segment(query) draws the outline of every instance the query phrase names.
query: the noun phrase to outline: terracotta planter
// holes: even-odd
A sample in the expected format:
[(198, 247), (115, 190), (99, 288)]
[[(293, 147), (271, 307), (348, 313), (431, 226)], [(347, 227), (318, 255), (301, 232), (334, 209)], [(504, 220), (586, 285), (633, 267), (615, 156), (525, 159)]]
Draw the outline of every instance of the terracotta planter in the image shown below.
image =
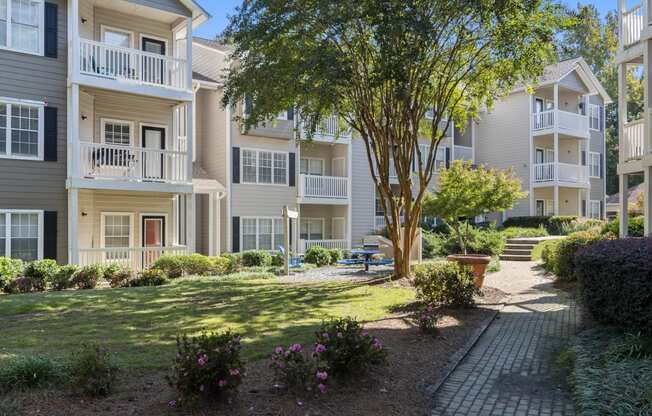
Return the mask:
[(491, 260), (491, 256), (481, 255), (469, 255), (457, 254), (447, 256), (447, 260), (451, 261), (455, 261), (462, 265), (470, 266), (472, 268), (474, 277), (474, 285), (478, 290), (482, 287), (484, 279), (487, 266)]

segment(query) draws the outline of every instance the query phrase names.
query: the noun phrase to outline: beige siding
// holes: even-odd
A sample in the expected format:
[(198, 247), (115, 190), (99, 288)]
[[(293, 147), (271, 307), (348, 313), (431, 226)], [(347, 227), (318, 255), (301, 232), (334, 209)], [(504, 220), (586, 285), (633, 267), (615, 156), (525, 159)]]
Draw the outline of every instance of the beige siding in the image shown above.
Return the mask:
[(576, 71), (570, 73), (559, 82), (560, 87), (566, 88), (581, 93), (587, 93), (588, 91), (586, 86), (579, 76)]
[(186, 7), (178, 0), (126, 0), (132, 3), (145, 6), (154, 8), (189, 17), (192, 15), (191, 11)]
[(332, 231), (332, 219), (336, 217), (343, 217), (348, 224), (347, 215), (348, 208), (344, 206), (320, 205), (302, 204), (300, 208), (300, 220), (306, 218), (316, 218), (324, 220), (324, 239), (333, 239), (334, 237)]
[(228, 55), (224, 53), (197, 43), (193, 43), (193, 70), (216, 81), (221, 81), (225, 74), (224, 72), (228, 67)]
[[(106, 26), (129, 31), (133, 33), (132, 41), (134, 49), (142, 49), (141, 44), (141, 36), (152, 36), (163, 39), (167, 42), (166, 55), (173, 55), (172, 29), (169, 24), (153, 20), (137, 14), (126, 14), (111, 10), (99, 7), (95, 7), (92, 23), (94, 28), (94, 40), (102, 41), (102, 26)], [(90, 24), (87, 21), (86, 25)]]

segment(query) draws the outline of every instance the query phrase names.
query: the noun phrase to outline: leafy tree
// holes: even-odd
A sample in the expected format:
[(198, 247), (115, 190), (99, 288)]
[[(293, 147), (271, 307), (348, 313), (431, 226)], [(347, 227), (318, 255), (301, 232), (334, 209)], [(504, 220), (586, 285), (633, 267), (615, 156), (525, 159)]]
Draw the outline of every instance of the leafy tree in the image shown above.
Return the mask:
[[(395, 277), (406, 277), (410, 272), (409, 255), (421, 215), (421, 204), (432, 179), (436, 150), (450, 125), (463, 126), (482, 109), (492, 106), (496, 99), (509, 93), (518, 81), (527, 83), (540, 75), (554, 48), (553, 38), (564, 21), (560, 8), (544, 0), (348, 0), (332, 1), (250, 0), (244, 2), (231, 19), (224, 35), (234, 42), (234, 65), (227, 76), (223, 105), (236, 105), (246, 97), (251, 104), (246, 114), (239, 119), (246, 128), (262, 123), (291, 106), (300, 114), (307, 132), (301, 139), (309, 140), (325, 117), (336, 114), (364, 145), (370, 170), (385, 214), (388, 233), (394, 245)], [(394, 196), (390, 183), (390, 162), (394, 165), (401, 192)], [(429, 145), (423, 152), (420, 142)]]
[(439, 182), (439, 190), (433, 195), (429, 194), (423, 204), (423, 211), (425, 215), (441, 218), (453, 229), (463, 253), (467, 255), (467, 250), (470, 233), (469, 222), (476, 216), (493, 212), (501, 212), (507, 209), (511, 209), (516, 201), (527, 196), (527, 192), (521, 192), (521, 182), (511, 169), (506, 171), (491, 169), (487, 170), (484, 166), (473, 167), (470, 161), (465, 163), (455, 160), (450, 168), (441, 172)]

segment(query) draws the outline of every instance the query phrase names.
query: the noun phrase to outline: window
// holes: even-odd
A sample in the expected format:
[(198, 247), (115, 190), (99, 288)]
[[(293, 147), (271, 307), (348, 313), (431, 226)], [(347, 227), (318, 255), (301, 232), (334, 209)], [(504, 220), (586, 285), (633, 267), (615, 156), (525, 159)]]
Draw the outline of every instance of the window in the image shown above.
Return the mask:
[[(132, 245), (132, 214), (116, 213), (102, 213), (103, 247), (111, 249), (129, 249)], [(129, 250), (107, 250), (106, 257), (107, 260), (123, 260), (129, 258)]]
[(42, 258), (42, 233), (43, 215), (42, 211), (0, 210), (0, 256), (10, 257), (26, 261), (30, 261)]
[(133, 124), (132, 122), (124, 121), (120, 120), (102, 119), (102, 137), (105, 144), (130, 146), (132, 144)]
[(552, 200), (536, 200), (536, 215), (539, 216), (549, 216), (554, 215), (554, 201)]
[(43, 131), (44, 127), (43, 120), (44, 108), (43, 104), (4, 98), (0, 98), (0, 157), (6, 157), (26, 159), (43, 159)]
[(601, 177), (601, 154), (597, 152), (589, 152), (589, 161), (590, 177), (594, 177), (599, 178)]
[(600, 131), (602, 130), (603, 107), (598, 105), (590, 104), (589, 107), (589, 123), (590, 129)]
[(324, 237), (324, 218), (302, 218), (300, 221), (300, 238), (306, 240), (322, 240)]
[(273, 251), (280, 245), (284, 245), (284, 235), (283, 222), (282, 218), (248, 217), (250, 218), (242, 218), (242, 226), (241, 247), (243, 251), (259, 249), (264, 250)]
[(300, 163), (300, 173), (303, 174), (315, 175), (320, 176), (324, 175), (324, 159), (306, 158), (301, 158)]
[(287, 185), (288, 181), (288, 153), (247, 149), (243, 149), (241, 161), (242, 183), (259, 184), (264, 184)]
[(0, 0), (0, 48), (8, 49), (36, 54), (42, 54), (42, 49), (44, 34), (44, 20), (43, 16), (44, 4), (43, 0)]
[(128, 31), (102, 26), (102, 32), (103, 42), (113, 46), (117, 46), (127, 48), (133, 48), (132, 38), (133, 40), (132, 33)]
[(600, 207), (601, 209), (601, 204), (599, 200), (590, 200), (589, 203), (589, 210), (588, 215), (590, 218), (599, 219), (601, 218)]
[(282, 120), (287, 121), (288, 119), (288, 114), (287, 110), (279, 113), (276, 118), (278, 120)]

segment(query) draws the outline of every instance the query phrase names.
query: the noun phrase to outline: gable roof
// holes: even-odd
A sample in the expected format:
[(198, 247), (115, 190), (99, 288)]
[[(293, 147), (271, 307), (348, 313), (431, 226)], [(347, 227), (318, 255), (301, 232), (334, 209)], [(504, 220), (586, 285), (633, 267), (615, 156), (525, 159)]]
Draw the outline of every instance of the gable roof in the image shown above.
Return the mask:
[(188, 8), (192, 13), (193, 27), (196, 27), (202, 24), (208, 20), (212, 17), (196, 0), (179, 0), (182, 4)]
[(196, 71), (196, 70), (194, 71), (193, 72), (193, 80), (202, 81), (218, 84), (220, 82), (210, 77)]
[(210, 39), (194, 36), (193, 41), (198, 44), (225, 54), (230, 54), (234, 49), (232, 45), (222, 43), (214, 39)]

